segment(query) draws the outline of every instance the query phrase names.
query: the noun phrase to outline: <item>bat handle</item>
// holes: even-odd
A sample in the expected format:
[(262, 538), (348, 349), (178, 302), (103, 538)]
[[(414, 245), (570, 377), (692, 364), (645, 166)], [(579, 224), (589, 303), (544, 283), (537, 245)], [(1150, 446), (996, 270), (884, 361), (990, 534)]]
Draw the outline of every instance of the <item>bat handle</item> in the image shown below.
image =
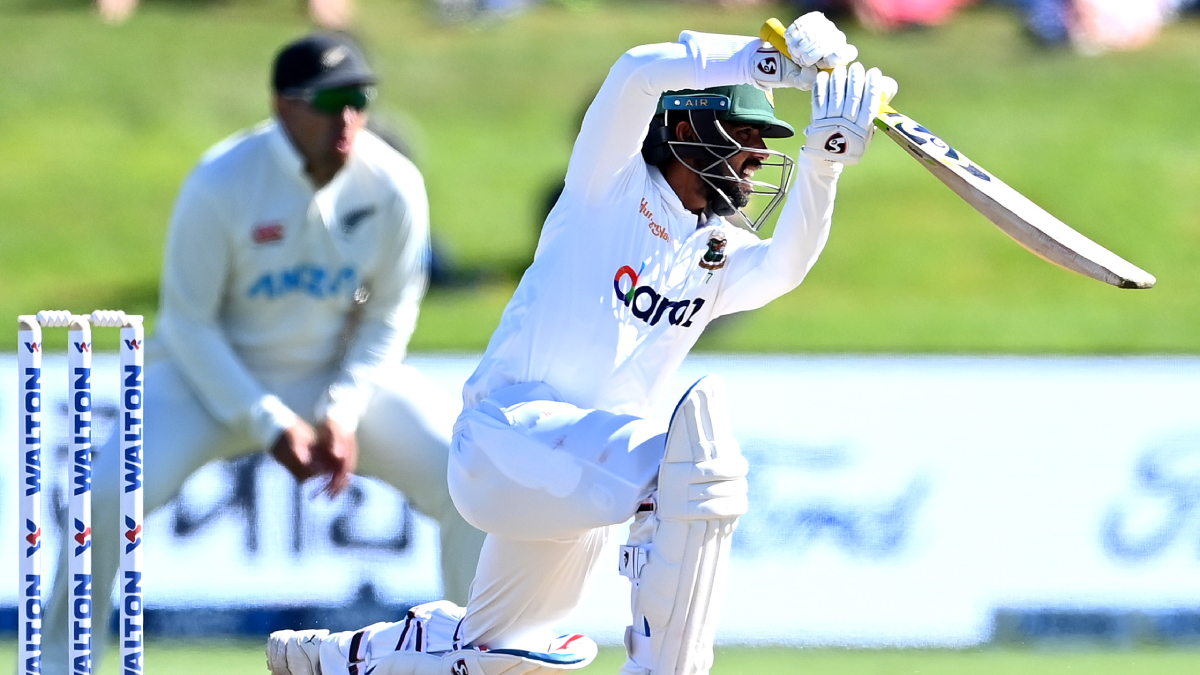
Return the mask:
[(764, 41), (769, 43), (785, 56), (789, 55), (789, 51), (785, 37), (786, 29), (784, 25), (777, 19), (773, 17), (766, 20), (760, 30), (759, 37)]
[[(790, 58), (790, 53), (785, 36), (786, 30), (785, 26), (776, 18), (769, 18), (765, 22), (760, 30), (759, 37), (764, 41), (769, 43), (784, 56)], [(888, 104), (890, 98), (885, 99), (880, 109), (881, 114), (898, 112)]]

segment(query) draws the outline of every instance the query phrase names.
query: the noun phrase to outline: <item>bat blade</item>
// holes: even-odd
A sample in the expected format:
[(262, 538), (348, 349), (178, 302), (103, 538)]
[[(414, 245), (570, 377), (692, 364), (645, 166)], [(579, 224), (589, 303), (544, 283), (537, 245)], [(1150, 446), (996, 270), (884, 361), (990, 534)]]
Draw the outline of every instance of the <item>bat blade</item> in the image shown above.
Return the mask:
[(1121, 288), (1144, 289), (1154, 287), (1155, 277), (1076, 231), (976, 164), (918, 123), (893, 109), (886, 108), (875, 121), (878, 127), (953, 191), (1023, 247), (1046, 260), (1067, 269)]
[[(1155, 286), (1155, 277), (1076, 231), (977, 165), (919, 124), (885, 104), (874, 123), (890, 138), (900, 145), (953, 191), (1023, 247), (1046, 260), (1069, 270), (1121, 288), (1145, 289)], [(788, 51), (783, 25), (773, 18), (764, 23), (759, 36), (786, 56)]]

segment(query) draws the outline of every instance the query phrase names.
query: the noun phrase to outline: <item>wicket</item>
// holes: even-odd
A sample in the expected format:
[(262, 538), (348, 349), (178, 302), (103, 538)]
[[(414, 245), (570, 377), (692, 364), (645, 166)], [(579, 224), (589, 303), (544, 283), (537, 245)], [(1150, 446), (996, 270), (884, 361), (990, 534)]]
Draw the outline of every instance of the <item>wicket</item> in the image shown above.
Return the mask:
[(68, 430), (71, 469), (68, 478), (68, 518), (64, 534), (69, 540), (70, 665), (73, 675), (92, 674), (92, 620), (107, 621), (107, 617), (92, 617), (91, 577), (92, 401), (92, 327), (121, 327), (119, 418), (113, 433), (121, 434), (121, 517), (123, 537), (118, 583), (120, 588), (118, 635), (122, 674), (143, 673), (142, 527), (143, 517), (142, 471), (143, 345), (142, 317), (117, 311), (98, 310), (89, 315), (75, 315), (66, 311), (46, 311), (18, 317), (19, 474), (19, 540), (18, 593), (19, 601), (18, 674), (31, 675), (41, 672), (43, 615), (42, 590), (43, 571), (42, 548), (42, 442), (43, 438), (42, 355), (42, 327), (68, 327)]

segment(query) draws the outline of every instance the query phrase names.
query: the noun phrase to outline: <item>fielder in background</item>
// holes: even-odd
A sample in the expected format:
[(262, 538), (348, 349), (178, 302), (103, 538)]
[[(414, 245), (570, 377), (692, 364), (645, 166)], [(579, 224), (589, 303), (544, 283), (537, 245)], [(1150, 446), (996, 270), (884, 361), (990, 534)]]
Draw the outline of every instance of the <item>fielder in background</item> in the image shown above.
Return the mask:
[[(811, 269), (829, 234), (836, 186), (844, 165), (858, 162), (872, 137), (872, 121), (895, 82), (854, 62), (858, 52), (825, 16), (812, 12), (787, 30), (788, 54), (783, 55), (757, 38), (682, 32), (678, 42), (635, 47), (616, 62), (586, 115), (569, 164), (563, 192), (545, 223), (536, 252), (478, 368), (465, 385), (463, 410), (456, 424), (449, 478), (455, 502), (468, 521), (488, 533), (466, 609), (444, 601), (415, 607), (405, 621), (334, 634), (316, 630), (276, 632), (267, 643), (268, 666), (274, 675), (545, 675), (588, 665), (597, 649), (586, 636), (557, 634), (555, 627), (577, 607), (589, 575), (615, 567), (632, 580), (632, 621), (626, 630), (624, 675), (691, 675), (707, 673), (724, 589), (731, 534), (748, 505), (745, 461), (731, 432), (719, 379), (703, 377), (680, 400), (665, 431), (646, 417), (705, 326), (717, 316), (757, 308), (796, 287)], [(794, 128), (775, 116), (771, 91), (781, 86), (812, 91), (812, 121), (798, 160), (768, 149), (763, 139), (792, 137)], [(778, 203), (793, 167), (797, 175), (771, 239), (760, 240), (751, 230), (764, 220), (743, 211), (754, 192)], [(614, 526), (634, 519), (619, 561), (599, 560)], [(762, 179), (769, 168), (780, 173), (777, 182)]]
[[(363, 127), (376, 78), (357, 46), (342, 36), (315, 34), (290, 43), (278, 54), (273, 67), (274, 118), (222, 142), (207, 153), (182, 186), (167, 238), (156, 339), (146, 364), (145, 457), (146, 514), (171, 500), (191, 474), (208, 462), (265, 448), (300, 481), (322, 475), (330, 495), (345, 489), (353, 472), (376, 477), (401, 490), (414, 507), (440, 524), (443, 585), (447, 596), (465, 602), (484, 535), (461, 518), (447, 490), (448, 447), (458, 403), (415, 369), (402, 363), (425, 287), (428, 250), (428, 207), (423, 178), (413, 164)], [(116, 541), (118, 452), (116, 435), (97, 453), (94, 482), (95, 541)], [(46, 675), (67, 675), (67, 581), (59, 574), (48, 605), (43, 651)], [(94, 548), (94, 646), (106, 643), (111, 590), (118, 563), (116, 546)]]

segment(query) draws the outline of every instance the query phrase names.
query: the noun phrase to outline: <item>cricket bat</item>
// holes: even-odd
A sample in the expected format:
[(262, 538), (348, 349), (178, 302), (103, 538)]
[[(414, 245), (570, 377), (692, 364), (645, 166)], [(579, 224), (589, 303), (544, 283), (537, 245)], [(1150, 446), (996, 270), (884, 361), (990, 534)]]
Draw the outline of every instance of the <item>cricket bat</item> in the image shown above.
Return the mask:
[[(1073, 229), (979, 166), (918, 123), (885, 103), (875, 121), (876, 126), (903, 148), (953, 191), (1023, 247), (1042, 258), (1061, 267), (1121, 288), (1145, 289), (1155, 286), (1156, 278)], [(786, 56), (788, 52), (784, 25), (773, 18), (764, 23), (759, 36)]]

